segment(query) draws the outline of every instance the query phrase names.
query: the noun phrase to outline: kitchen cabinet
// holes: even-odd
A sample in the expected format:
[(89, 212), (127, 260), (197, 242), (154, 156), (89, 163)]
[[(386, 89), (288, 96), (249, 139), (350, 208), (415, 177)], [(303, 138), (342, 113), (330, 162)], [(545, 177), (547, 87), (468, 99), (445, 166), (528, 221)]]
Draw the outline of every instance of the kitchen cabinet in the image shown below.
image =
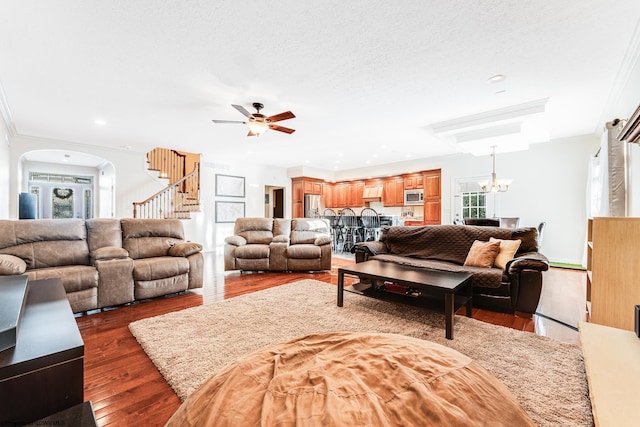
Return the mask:
[(325, 208), (332, 208), (335, 206), (334, 201), (334, 185), (329, 183), (323, 183), (322, 203)]
[(383, 185), (383, 203), (385, 207), (404, 206), (404, 179), (401, 177), (391, 177), (384, 180)]
[(340, 183), (334, 186), (334, 207), (338, 208), (342, 208), (347, 207), (349, 188), (349, 183)]
[(424, 219), (425, 225), (436, 225), (441, 224), (441, 170), (434, 170), (423, 172), (424, 198)]
[(304, 181), (300, 179), (292, 179), (292, 218), (300, 218), (304, 216)]
[(307, 179), (305, 180), (304, 181), (304, 193), (307, 194), (322, 195), (323, 191), (323, 183), (318, 181), (311, 181)]
[(415, 189), (424, 189), (424, 180), (422, 174), (411, 174), (409, 175), (404, 175), (404, 190)]
[(348, 207), (363, 207), (364, 205), (363, 197), (365, 184), (364, 181), (354, 181), (349, 184), (349, 195), (347, 203)]
[[(304, 194), (321, 194), (324, 207), (337, 210), (349, 207), (357, 209), (366, 206), (370, 202), (382, 202), (385, 207), (404, 207), (404, 189), (424, 189), (424, 224), (441, 224), (441, 171), (437, 169), (383, 178), (373, 178), (365, 180), (348, 181), (329, 183), (316, 178), (302, 177), (292, 178), (292, 217), (302, 217), (304, 207)], [(365, 195), (365, 187), (368, 192)]]

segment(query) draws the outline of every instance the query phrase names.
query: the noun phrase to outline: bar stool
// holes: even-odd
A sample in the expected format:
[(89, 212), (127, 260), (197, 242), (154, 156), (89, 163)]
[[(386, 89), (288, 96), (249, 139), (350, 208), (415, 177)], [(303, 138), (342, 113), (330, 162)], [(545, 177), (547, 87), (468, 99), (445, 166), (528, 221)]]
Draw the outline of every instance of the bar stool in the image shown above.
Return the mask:
[(379, 235), (381, 226), (380, 222), (380, 218), (378, 214), (374, 209), (370, 208), (364, 208), (361, 212), (361, 220), (363, 228), (363, 241), (369, 241), (378, 240)]
[(346, 208), (341, 211), (340, 216), (342, 224), (344, 228), (344, 242), (342, 248), (342, 252), (349, 252), (352, 250), (359, 238), (359, 233), (360, 225), (358, 219), (354, 211), (350, 208)]
[[(329, 221), (330, 230), (332, 241), (332, 250), (336, 252), (340, 240), (342, 242), (342, 227), (340, 224), (339, 217), (335, 211), (335, 210), (328, 208), (323, 211), (323, 218)], [(337, 237), (340, 236), (340, 239)]]

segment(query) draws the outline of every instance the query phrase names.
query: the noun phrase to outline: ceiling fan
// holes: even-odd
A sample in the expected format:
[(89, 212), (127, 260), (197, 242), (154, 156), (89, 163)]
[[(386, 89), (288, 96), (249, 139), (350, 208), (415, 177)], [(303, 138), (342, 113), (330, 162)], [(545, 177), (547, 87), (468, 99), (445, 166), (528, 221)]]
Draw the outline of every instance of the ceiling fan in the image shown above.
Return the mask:
[(296, 130), (274, 124), (276, 122), (294, 118), (296, 116), (290, 111), (285, 112), (268, 117), (260, 113), (260, 110), (265, 106), (261, 103), (256, 102), (251, 105), (256, 109), (257, 113), (251, 113), (242, 106), (232, 104), (233, 107), (249, 119), (246, 121), (211, 120), (215, 123), (242, 123), (247, 125), (249, 129), (249, 132), (247, 136), (258, 136), (270, 129), (290, 134)]

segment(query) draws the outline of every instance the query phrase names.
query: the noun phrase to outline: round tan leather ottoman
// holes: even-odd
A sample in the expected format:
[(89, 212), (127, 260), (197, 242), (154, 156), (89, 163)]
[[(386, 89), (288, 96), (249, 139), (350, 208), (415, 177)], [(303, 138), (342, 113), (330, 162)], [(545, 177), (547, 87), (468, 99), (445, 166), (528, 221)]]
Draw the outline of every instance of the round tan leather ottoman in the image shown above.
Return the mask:
[(185, 401), (168, 422), (169, 426), (433, 426), (526, 426), (534, 424), (504, 385), (487, 371), (465, 355), (436, 343), (395, 334), (332, 333), (306, 336), (260, 350), (230, 365), (209, 379)]

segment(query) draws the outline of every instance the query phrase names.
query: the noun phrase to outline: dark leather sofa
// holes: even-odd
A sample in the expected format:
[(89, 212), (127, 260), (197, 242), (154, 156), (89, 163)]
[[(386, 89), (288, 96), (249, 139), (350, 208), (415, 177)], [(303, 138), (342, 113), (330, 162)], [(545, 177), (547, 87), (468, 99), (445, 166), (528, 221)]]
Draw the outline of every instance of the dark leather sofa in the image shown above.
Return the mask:
[[(537, 231), (535, 227), (511, 229), (496, 227), (457, 225), (431, 225), (433, 226), (410, 227), (401, 226), (383, 227), (379, 241), (357, 243), (355, 247), (356, 263), (373, 259), (429, 269), (457, 272), (467, 272), (473, 275), (473, 306), (497, 311), (534, 313), (540, 298), (543, 277), (542, 272), (548, 270), (548, 259), (538, 251)], [(493, 267), (489, 268), (464, 266), (465, 260), (474, 241), (489, 241), (491, 237), (503, 240), (520, 239), (521, 243), (513, 259), (507, 262), (504, 269)]]

